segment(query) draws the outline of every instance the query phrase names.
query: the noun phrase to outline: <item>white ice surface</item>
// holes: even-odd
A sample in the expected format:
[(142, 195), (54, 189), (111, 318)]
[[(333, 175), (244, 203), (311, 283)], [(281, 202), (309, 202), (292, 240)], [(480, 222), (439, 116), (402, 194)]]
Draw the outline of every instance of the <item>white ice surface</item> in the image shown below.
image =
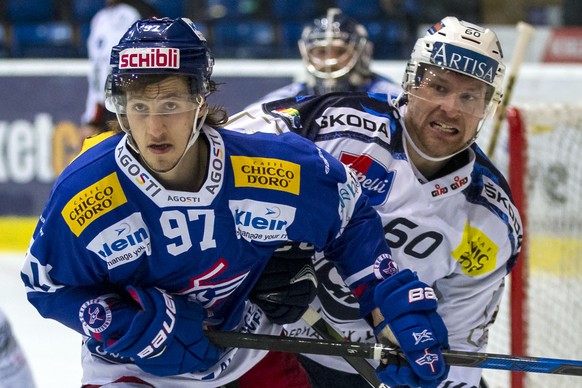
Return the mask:
[(27, 300), (24, 286), (20, 278), (20, 270), (24, 253), (7, 253), (1, 252), (0, 257), (0, 307), (7, 315), (13, 330), (30, 364), (38, 388), (79, 388), (81, 384), (81, 368), (80, 361), (81, 335), (53, 320), (43, 318)]

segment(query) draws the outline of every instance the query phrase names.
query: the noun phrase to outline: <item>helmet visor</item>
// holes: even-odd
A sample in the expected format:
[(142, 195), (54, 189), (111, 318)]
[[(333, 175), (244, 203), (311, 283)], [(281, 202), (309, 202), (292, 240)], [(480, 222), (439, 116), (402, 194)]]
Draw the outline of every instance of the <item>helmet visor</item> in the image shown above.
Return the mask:
[(138, 75), (118, 75), (109, 77), (106, 104), (107, 109), (116, 113), (123, 130), (129, 130), (129, 122), (143, 120), (151, 116), (163, 118), (173, 115), (185, 114), (196, 111), (203, 99), (200, 94), (192, 91), (197, 89), (191, 84), (196, 80), (186, 75), (146, 74)]
[(422, 100), (429, 106), (437, 107), (447, 111), (450, 115), (460, 114), (479, 121), (487, 118), (492, 114), (496, 105), (492, 100), (493, 91), (493, 87), (480, 80), (466, 75), (433, 65), (419, 64), (414, 82), (408, 85), (408, 94)]

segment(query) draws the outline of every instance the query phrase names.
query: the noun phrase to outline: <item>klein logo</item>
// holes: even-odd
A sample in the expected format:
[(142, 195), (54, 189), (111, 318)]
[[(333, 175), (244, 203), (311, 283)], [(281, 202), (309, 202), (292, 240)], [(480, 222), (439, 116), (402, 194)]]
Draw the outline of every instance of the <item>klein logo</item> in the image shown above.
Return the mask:
[(87, 246), (89, 250), (99, 255), (101, 259), (107, 262), (108, 270), (123, 264), (136, 260), (143, 254), (148, 254), (151, 252), (149, 231), (142, 218), (140, 213), (135, 213), (101, 231)]
[(132, 69), (147, 68), (169, 68), (178, 69), (180, 66), (180, 50), (175, 48), (129, 48), (120, 52), (119, 68), (122, 69), (134, 68)]

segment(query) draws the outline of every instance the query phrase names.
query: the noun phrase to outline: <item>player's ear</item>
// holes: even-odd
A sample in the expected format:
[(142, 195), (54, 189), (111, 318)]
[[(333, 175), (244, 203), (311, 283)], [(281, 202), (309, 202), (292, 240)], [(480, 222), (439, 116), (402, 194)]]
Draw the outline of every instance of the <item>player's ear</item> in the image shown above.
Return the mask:
[(199, 114), (198, 113), (198, 118), (204, 117), (206, 114), (208, 110), (208, 103), (205, 99), (204, 101), (200, 107)]

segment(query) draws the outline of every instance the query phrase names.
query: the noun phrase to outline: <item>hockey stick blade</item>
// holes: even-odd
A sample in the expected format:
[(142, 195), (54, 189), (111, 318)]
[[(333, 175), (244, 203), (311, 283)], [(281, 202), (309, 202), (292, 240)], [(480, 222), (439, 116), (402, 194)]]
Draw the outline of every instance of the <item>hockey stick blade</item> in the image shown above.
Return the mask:
[[(292, 338), (269, 335), (253, 334), (234, 332), (207, 331), (206, 336), (215, 344), (222, 347), (234, 347), (274, 351), (347, 357), (357, 357), (377, 360), (386, 359), (389, 364), (403, 362), (399, 355), (398, 349), (372, 343), (333, 342), (321, 340), (298, 338)], [(582, 361), (507, 355), (449, 350), (442, 353), (446, 363), (451, 366), (472, 367), (503, 370), (565, 375), (582, 376)]]

